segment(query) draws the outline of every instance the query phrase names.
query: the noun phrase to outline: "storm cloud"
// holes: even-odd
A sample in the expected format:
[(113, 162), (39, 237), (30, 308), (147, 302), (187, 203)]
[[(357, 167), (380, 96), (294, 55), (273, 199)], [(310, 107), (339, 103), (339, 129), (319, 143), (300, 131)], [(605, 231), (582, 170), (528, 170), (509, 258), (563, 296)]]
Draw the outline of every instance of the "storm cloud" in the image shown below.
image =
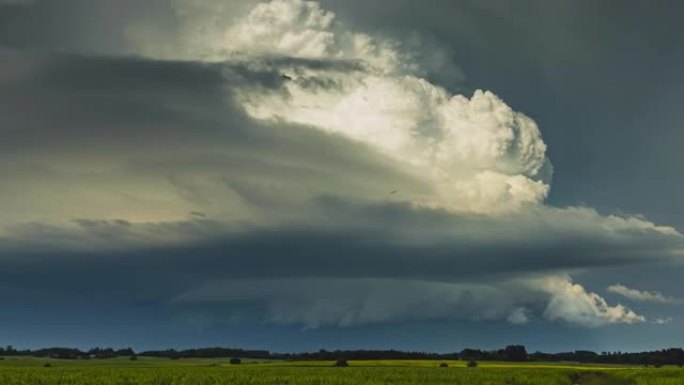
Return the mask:
[[(5, 48), (0, 49), (0, 181), (0, 282), (14, 292), (45, 292), (54, 295), (83, 295), (95, 299), (118, 295), (123, 302), (150, 301), (186, 314), (202, 314), (219, 323), (234, 317), (309, 328), (423, 320), (497, 321), (518, 325), (541, 321), (594, 328), (621, 323), (643, 323), (652, 317), (609, 301), (572, 279), (575, 274), (594, 269), (681, 263), (684, 238), (678, 230), (632, 215), (605, 215), (588, 206), (556, 206), (546, 202), (553, 185), (552, 149), (543, 139), (544, 128), (488, 89), (462, 94), (437, 80), (449, 76), (456, 84), (465, 80), (446, 47), (399, 39), (379, 33), (357, 31), (319, 3), (295, 0), (275, 0), (268, 3), (231, 5), (174, 1), (149, 5), (152, 28), (176, 19), (176, 33), (161, 44), (161, 34), (134, 17), (125, 17), (130, 28), (114, 45), (94, 49), (88, 44), (40, 51), (40, 36), (24, 50), (12, 39), (15, 26), (5, 27)], [(34, 4), (0, 3), (22, 17), (35, 17), (54, 5), (39, 1)], [(614, 286), (608, 292), (665, 304), (661, 295)], [(100, 1), (83, 6), (96, 9), (110, 3)]]

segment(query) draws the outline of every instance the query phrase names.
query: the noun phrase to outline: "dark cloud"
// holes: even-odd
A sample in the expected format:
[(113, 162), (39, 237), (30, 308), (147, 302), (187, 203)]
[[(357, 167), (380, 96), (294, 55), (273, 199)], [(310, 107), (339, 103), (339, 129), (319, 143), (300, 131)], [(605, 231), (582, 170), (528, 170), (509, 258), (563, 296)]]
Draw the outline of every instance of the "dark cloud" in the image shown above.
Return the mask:
[[(317, 292), (322, 279), (343, 279), (350, 288), (366, 279), (416, 282), (428, 298), (432, 285), (490, 282), (489, 290), (497, 290), (497, 281), (595, 267), (629, 265), (674, 258), (682, 243), (680, 234), (635, 218), (603, 217), (588, 208), (561, 209), (544, 207), (502, 217), (456, 213), (409, 203), (414, 194), (428, 194), (431, 187), (408, 169), (362, 145), (340, 137), (281, 122), (257, 122), (247, 117), (234, 103), (231, 94), (233, 86), (283, 88), (282, 68), (309, 63), (272, 62), (256, 69), (237, 63), (214, 64), (13, 52), (2, 53), (31, 65), (2, 89), (7, 153), (19, 166), (5, 168), (5, 201), (21, 202), (22, 219), (6, 226), (5, 245), (0, 251), (4, 264), (1, 280), (14, 290), (43, 291), (96, 298), (116, 296), (121, 300), (166, 303), (213, 282), (241, 279), (245, 297), (264, 280), (285, 279), (304, 280), (305, 292)], [(85, 199), (55, 212), (74, 221), (50, 222), (47, 216), (26, 223), (26, 217), (45, 214), (28, 206), (15, 192), (27, 183), (44, 202), (55, 198), (69, 203), (68, 196), (83, 190)], [(179, 214), (164, 220), (166, 203), (156, 201), (158, 195), (174, 197), (170, 207)], [(310, 315), (300, 319), (293, 311), (285, 318), (313, 324), (330, 322)], [(454, 294), (455, 312), (468, 308), (464, 290)], [(161, 207), (141, 222), (135, 215), (149, 208), (149, 200)], [(504, 318), (517, 309), (509, 300), (496, 317)], [(401, 307), (376, 318), (386, 320), (407, 310)], [(122, 216), (103, 215), (101, 203)], [(53, 191), (58, 179), (66, 191)], [(424, 317), (435, 317), (443, 313), (430, 311)], [(251, 301), (268, 300), (259, 295)]]
[(128, 30), (134, 26), (147, 25), (154, 29), (170, 32), (174, 25), (174, 14), (169, 0), (151, 0), (144, 3), (130, 0), (119, 1), (99, 0), (92, 1), (84, 0), (36, 0), (28, 2), (14, 1), (0, 7), (0, 45), (17, 48), (86, 52), (105, 54), (117, 54), (131, 52), (129, 48), (131, 42)]
[[(681, 234), (635, 215), (606, 216), (589, 207), (523, 206), (504, 215), (483, 215), (443, 208), (434, 198), (437, 187), (426, 171), (364, 142), (279, 117), (255, 118), (241, 98), (277, 97), (290, 103), (300, 90), (314, 94), (343, 90), (349, 77), (379, 71), (360, 60), (246, 55), (211, 61), (189, 56), (187, 32), (209, 15), (214, 15), (212, 27), (223, 32), (249, 4), (157, 2), (66, 1), (0, 4), (0, 125), (0, 212), (1, 297), (17, 309), (52, 302), (78, 309), (80, 303), (147, 309), (155, 317), (188, 317), (212, 325), (239, 319), (311, 326), (463, 319), (516, 323), (551, 321), (589, 326), (652, 321), (650, 307), (646, 318), (619, 305), (610, 306), (598, 293), (621, 279), (596, 287), (604, 271), (632, 272), (656, 265), (677, 268), (684, 245)], [(598, 25), (609, 5), (529, 2), (514, 6), (501, 2), (433, 2), (431, 7), (413, 2), (325, 2), (345, 23), (382, 37), (380, 43), (404, 40), (401, 47), (419, 58), (417, 74), (454, 90), (465, 87), (457, 62), (467, 70), (470, 85), (491, 87), (513, 97), (516, 105), (542, 118), (544, 134), (550, 133), (551, 158), (560, 151), (560, 184), (554, 202), (575, 203), (564, 176), (577, 174), (597, 157), (570, 156), (575, 144), (597, 126), (580, 126), (586, 104), (606, 100), (605, 113), (622, 111), (634, 101), (616, 97), (621, 87), (605, 89), (592, 96), (581, 90), (598, 73), (573, 81), (609, 47), (612, 64), (625, 59), (618, 27), (636, 23), (632, 7)], [(652, 9), (644, 10), (648, 24), (660, 19), (663, 25), (645, 41), (663, 38), (655, 47), (636, 41), (627, 45), (654, 53), (669, 51), (671, 22)], [(612, 143), (616, 135), (598, 136), (596, 147), (605, 149), (605, 157), (633, 150), (633, 143)], [(567, 107), (578, 127), (553, 128)], [(588, 279), (587, 289), (573, 282), (567, 273)], [(570, 103), (576, 95), (587, 99)]]

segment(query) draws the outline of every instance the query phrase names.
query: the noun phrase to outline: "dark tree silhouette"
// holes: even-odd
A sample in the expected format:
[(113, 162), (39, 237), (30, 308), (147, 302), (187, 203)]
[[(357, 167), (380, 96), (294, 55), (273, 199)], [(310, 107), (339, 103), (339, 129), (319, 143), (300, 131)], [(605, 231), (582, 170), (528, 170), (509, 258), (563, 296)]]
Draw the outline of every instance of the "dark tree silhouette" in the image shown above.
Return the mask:
[(528, 355), (526, 350), (524, 346), (520, 345), (509, 345), (504, 349), (503, 354), (507, 361), (528, 361)]
[(347, 360), (343, 359), (338, 359), (334, 365), (334, 366), (339, 367), (347, 367), (349, 366)]

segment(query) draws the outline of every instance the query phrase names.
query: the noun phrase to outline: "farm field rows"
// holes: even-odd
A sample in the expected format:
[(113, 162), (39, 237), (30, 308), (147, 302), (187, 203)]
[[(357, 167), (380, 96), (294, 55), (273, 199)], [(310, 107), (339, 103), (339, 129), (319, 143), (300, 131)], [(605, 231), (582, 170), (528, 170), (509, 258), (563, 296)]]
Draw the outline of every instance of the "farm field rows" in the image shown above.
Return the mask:
[[(455, 385), (684, 385), (684, 369), (675, 367), (653, 368), (617, 366), (582, 365), (570, 363), (527, 363), (517, 364), (497, 362), (483, 362), (476, 368), (466, 368), (463, 361), (396, 360), (378, 361), (349, 361), (349, 367), (337, 368), (329, 361), (303, 362), (273, 361), (269, 362), (247, 361), (239, 365), (228, 365), (228, 359), (192, 359), (174, 360), (150, 358), (141, 358), (136, 361), (120, 358), (108, 360), (80, 360), (76, 361), (33, 358), (7, 358), (0, 361), (0, 385), (220, 385), (237, 384), (260, 385), (351, 385), (356, 384), (381, 385), (414, 385), (418, 384)], [(450, 366), (443, 368), (438, 366), (444, 361)]]

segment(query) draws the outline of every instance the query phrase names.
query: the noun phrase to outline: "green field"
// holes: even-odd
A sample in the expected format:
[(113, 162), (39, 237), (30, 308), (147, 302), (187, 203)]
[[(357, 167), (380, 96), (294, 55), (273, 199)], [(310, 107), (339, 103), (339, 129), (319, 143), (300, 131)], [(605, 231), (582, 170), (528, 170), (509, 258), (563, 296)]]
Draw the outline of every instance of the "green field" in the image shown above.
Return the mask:
[[(515, 364), (499, 362), (481, 362), (477, 368), (466, 368), (464, 361), (397, 360), (393, 361), (349, 361), (349, 367), (343, 368), (332, 367), (333, 362), (244, 361), (239, 365), (228, 365), (228, 359), (189, 359), (173, 360), (140, 357), (136, 362), (125, 358), (105, 360), (64, 360), (8, 357), (0, 361), (0, 385), (9, 385), (211, 385), (234, 384), (261, 385), (335, 385), (370, 384), (413, 385), (417, 384), (482, 385), (576, 385), (684, 385), (684, 369), (674, 367), (652, 368), (621, 366), (581, 365), (569, 363), (529, 363)], [(446, 362), (450, 367), (439, 368), (441, 362)]]

